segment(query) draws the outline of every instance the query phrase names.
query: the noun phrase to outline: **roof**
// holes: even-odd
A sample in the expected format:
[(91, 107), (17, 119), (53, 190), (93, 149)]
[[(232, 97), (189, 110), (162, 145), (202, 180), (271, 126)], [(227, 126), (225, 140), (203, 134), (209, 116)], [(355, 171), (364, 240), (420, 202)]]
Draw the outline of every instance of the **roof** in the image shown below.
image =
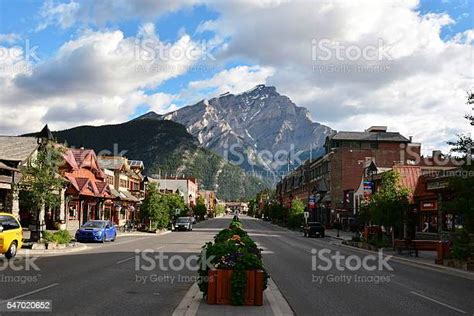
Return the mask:
[(331, 139), (334, 140), (346, 140), (369, 141), (375, 141), (396, 142), (409, 142), (411, 141), (397, 132), (354, 132), (342, 131), (335, 134)]
[(54, 139), (52, 134), (48, 127), (47, 123), (42, 130), (36, 135), (37, 138), (41, 138), (49, 140), (53, 140)]
[(17, 161), (19, 162), (24, 161), (36, 150), (38, 146), (37, 141), (35, 137), (29, 137), (7, 136), (0, 136), (0, 160)]
[(139, 160), (129, 160), (129, 164), (131, 168), (143, 168), (144, 166), (144, 165), (143, 161)]

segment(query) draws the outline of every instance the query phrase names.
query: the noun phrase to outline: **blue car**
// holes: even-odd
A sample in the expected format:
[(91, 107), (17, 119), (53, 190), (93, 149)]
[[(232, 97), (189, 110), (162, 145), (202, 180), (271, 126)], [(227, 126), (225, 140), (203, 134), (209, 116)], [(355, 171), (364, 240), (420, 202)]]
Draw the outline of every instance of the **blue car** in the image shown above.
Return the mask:
[(82, 225), (76, 232), (75, 237), (77, 242), (89, 241), (93, 241), (104, 242), (109, 240), (113, 242), (116, 239), (117, 233), (115, 226), (109, 221), (103, 220), (91, 220)]

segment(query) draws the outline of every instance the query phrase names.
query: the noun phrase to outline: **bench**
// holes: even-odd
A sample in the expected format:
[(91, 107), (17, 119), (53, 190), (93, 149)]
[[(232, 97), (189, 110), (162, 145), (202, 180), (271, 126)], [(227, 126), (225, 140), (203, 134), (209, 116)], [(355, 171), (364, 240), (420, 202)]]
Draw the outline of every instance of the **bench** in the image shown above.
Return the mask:
[(396, 239), (395, 241), (394, 239), (394, 248), (398, 253), (402, 253), (403, 250), (408, 250), (408, 251), (410, 255), (414, 253), (415, 253), (417, 257), (417, 252), (415, 248), (415, 245), (412, 240), (407, 239), (401, 240)]
[(394, 240), (394, 247), (400, 254), (404, 250), (409, 250), (410, 254), (414, 252), (416, 257), (418, 257), (418, 251), (437, 251), (437, 256), (436, 263), (442, 262), (442, 261), (449, 253), (449, 243), (437, 240)]

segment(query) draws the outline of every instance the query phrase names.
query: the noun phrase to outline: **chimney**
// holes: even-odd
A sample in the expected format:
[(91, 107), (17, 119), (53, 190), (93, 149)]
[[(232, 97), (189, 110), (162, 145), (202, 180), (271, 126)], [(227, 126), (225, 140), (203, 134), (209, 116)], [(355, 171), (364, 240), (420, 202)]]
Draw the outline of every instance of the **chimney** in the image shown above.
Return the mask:
[(409, 138), (410, 144), (413, 140), (413, 136), (409, 136)]
[(435, 158), (441, 158), (442, 154), (443, 153), (439, 150), (433, 150), (432, 152), (432, 156), (433, 160)]
[(366, 132), (387, 132), (387, 126), (373, 126), (369, 127), (369, 128), (364, 131)]

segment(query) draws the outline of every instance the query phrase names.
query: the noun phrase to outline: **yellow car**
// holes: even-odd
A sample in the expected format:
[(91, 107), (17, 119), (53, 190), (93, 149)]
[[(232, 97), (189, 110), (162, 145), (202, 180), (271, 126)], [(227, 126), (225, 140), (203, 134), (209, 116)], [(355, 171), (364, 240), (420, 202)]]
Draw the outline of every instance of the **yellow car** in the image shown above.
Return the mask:
[(16, 256), (17, 252), (22, 246), (22, 239), (23, 237), (22, 228), (18, 221), (12, 214), (6, 213), (0, 213), (0, 254), (5, 254), (6, 258), (10, 259)]

